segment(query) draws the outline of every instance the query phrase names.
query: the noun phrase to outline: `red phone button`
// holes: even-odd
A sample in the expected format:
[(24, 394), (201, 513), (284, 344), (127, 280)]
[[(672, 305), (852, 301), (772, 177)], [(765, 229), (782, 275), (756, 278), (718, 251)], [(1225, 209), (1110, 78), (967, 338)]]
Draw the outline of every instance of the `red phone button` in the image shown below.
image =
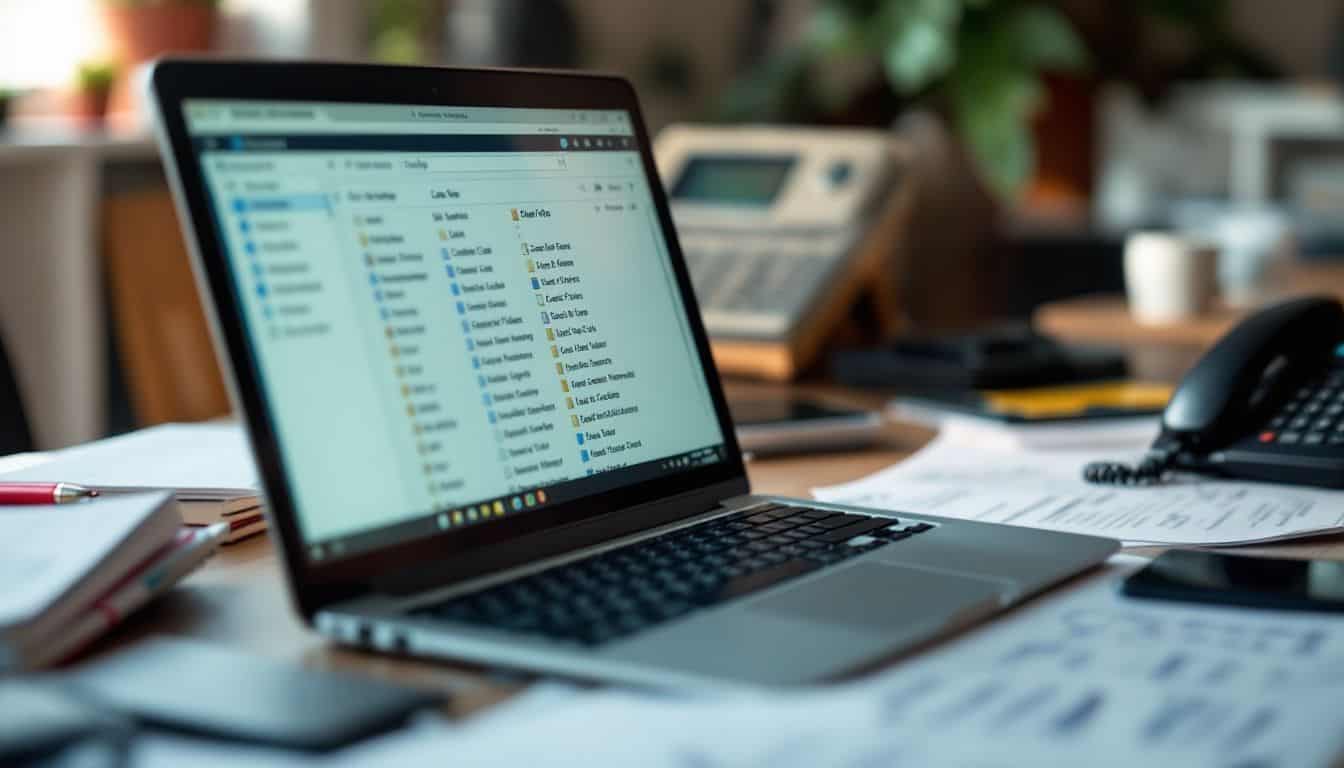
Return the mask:
[(1274, 432), (1267, 432), (1269, 431), (1260, 433), (1258, 440), (1262, 443), (1270, 443), (1274, 441), (1276, 436)]

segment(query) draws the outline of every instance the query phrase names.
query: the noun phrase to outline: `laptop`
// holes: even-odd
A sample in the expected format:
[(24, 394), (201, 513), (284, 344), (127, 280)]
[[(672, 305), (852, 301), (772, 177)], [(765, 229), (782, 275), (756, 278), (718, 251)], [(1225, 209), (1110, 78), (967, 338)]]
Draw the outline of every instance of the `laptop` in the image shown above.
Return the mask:
[[(1117, 549), (1113, 540), (846, 507), (752, 493), (633, 89), (621, 78), (583, 74), (334, 64), (163, 60), (154, 66), (151, 85), (162, 152), (232, 392), (250, 437), (293, 604), (301, 618), (336, 643), (382, 651), (642, 685), (701, 688), (804, 684), (841, 677), (991, 614), (1100, 562)], [(713, 187), (728, 199), (750, 188), (757, 200), (781, 183), (773, 163), (759, 174), (738, 162)]]

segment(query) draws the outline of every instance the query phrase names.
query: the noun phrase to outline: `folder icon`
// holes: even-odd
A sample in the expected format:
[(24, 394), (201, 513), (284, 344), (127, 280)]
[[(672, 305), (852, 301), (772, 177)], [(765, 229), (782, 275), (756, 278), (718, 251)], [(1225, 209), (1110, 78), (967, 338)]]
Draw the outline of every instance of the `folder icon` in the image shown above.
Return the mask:
[(568, 409), (574, 409), (574, 401), (572, 397), (566, 396), (565, 400)]
[(545, 306), (545, 299), (541, 293), (536, 294), (536, 298), (538, 306)]
[(415, 408), (413, 404), (407, 403), (406, 409), (408, 416), (413, 418), (415, 414)]
[(556, 365), (557, 374), (564, 375), (564, 366), (562, 362), (557, 362)]
[(554, 330), (548, 326), (545, 330), (546, 330), (547, 339), (554, 342), (555, 338)]
[(409, 397), (410, 388), (408, 384), (403, 384), (401, 388), (402, 393), (404, 397)]
[(510, 212), (511, 214), (511, 219), (516, 222), (520, 220), (519, 212), (517, 208), (512, 208)]
[[(529, 258), (526, 262), (528, 272), (531, 273), (535, 272), (535, 261)], [(524, 245), (524, 250), (526, 253), (526, 245)]]
[(579, 416), (575, 414), (571, 414), (571, 422), (573, 427), (576, 428), (580, 427), (580, 421)]
[(569, 384), (567, 380), (562, 378), (560, 381), (562, 391), (566, 393), (570, 391)]
[(369, 243), (368, 238), (366, 234), (362, 232), (358, 234), (359, 241), (363, 247), (367, 247)]
[[(558, 358), (559, 354), (558, 347), (557, 345), (552, 345), (550, 349), (553, 358)], [(546, 329), (549, 330), (551, 329)]]
[(445, 229), (441, 228), (438, 231), (439, 239), (442, 241), (448, 241), (448, 234)]

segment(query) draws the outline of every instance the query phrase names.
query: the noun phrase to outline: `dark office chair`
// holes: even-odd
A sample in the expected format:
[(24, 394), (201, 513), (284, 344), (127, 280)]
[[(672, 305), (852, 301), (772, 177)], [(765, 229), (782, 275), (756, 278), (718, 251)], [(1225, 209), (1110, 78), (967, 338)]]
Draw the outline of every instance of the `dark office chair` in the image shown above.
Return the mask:
[(4, 348), (3, 341), (0, 339), (0, 455), (33, 450), (33, 442), (14, 375)]

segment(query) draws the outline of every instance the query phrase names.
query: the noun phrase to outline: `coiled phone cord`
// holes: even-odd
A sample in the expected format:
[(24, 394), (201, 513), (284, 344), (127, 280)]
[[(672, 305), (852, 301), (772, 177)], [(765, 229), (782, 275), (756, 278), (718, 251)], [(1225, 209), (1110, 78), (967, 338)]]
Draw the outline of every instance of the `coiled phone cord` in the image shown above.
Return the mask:
[(1121, 462), (1091, 462), (1083, 468), (1083, 477), (1086, 482), (1101, 485), (1147, 486), (1160, 484), (1167, 470), (1172, 466), (1174, 453), (1169, 451), (1151, 451), (1136, 465)]

